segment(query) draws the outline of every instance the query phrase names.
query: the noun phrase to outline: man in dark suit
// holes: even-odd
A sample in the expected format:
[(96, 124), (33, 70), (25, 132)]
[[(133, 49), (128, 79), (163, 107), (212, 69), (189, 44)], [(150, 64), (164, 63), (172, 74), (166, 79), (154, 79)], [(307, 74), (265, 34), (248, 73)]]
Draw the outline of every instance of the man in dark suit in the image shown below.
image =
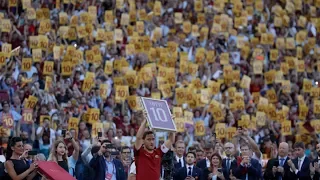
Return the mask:
[(292, 171), (295, 175), (295, 179), (304, 180), (311, 180), (310, 171), (310, 163), (311, 161), (305, 155), (305, 147), (303, 142), (296, 142), (294, 145), (294, 149), (298, 158), (291, 160), (293, 161), (289, 160), (287, 162), (290, 167)]
[(232, 169), (233, 174), (237, 179), (246, 180), (260, 180), (262, 175), (262, 167), (258, 160), (251, 158), (253, 153), (249, 146), (250, 145), (245, 144), (240, 147), (241, 151), (241, 158), (240, 156), (237, 160), (237, 164), (238, 166), (236, 168)]
[(202, 171), (207, 168), (210, 167), (210, 159), (214, 152), (214, 146), (211, 144), (207, 144), (209, 145), (206, 145), (204, 149), (206, 158), (202, 160), (199, 161), (196, 166), (200, 168)]
[(99, 180), (103, 180), (107, 179), (114, 180), (114, 179), (119, 180), (126, 180), (127, 178), (124, 169), (123, 164), (119, 160), (111, 158), (111, 151), (113, 147), (113, 146), (109, 140), (103, 140), (102, 144), (98, 153), (91, 159), (90, 163), (90, 167), (94, 169), (95, 173), (95, 175), (94, 179)]
[(230, 170), (231, 170), (237, 167), (237, 163), (234, 157), (234, 154), (235, 148), (233, 143), (227, 142), (226, 144), (225, 142), (224, 148), (226, 156), (227, 157), (222, 160), (222, 168), (224, 177), (228, 180), (230, 179)]
[(175, 151), (174, 166), (175, 170), (179, 170), (180, 168), (185, 166), (186, 165), (185, 156), (184, 158), (185, 149), (185, 145), (183, 141), (181, 140), (180, 140), (175, 143)]
[(201, 169), (195, 166), (194, 167), (194, 163), (196, 159), (196, 154), (192, 152), (188, 152), (187, 155), (186, 162), (186, 166), (179, 169), (175, 175), (174, 178), (174, 180), (203, 180), (203, 173)]
[(318, 155), (316, 158), (316, 159), (313, 160), (311, 165), (310, 166), (310, 174), (313, 180), (319, 180), (320, 178), (320, 164), (319, 166), (320, 160), (320, 144), (319, 142), (316, 146), (316, 150)]
[(275, 180), (273, 179), (280, 180), (290, 180), (295, 178), (295, 176), (293, 172), (291, 171), (289, 166), (287, 163), (287, 162), (290, 158), (288, 156), (289, 151), (289, 147), (288, 143), (284, 142), (283, 142), (279, 144), (278, 153), (278, 157), (273, 159), (271, 159), (268, 161), (266, 169), (264, 175), (264, 179), (267, 180)]

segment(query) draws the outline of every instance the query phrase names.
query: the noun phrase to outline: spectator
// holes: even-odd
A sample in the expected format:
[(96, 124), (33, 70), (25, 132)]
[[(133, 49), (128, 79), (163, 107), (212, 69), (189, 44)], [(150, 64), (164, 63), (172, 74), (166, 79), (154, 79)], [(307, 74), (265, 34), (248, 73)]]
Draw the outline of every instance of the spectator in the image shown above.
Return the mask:
[(117, 180), (124, 180), (128, 177), (127, 176), (124, 171), (124, 168), (121, 162), (122, 161), (116, 160), (118, 159), (111, 158), (111, 153), (112, 145), (110, 141), (108, 140), (104, 140), (101, 144), (100, 150), (99, 150), (97, 154), (94, 155), (90, 162), (90, 167), (94, 169), (95, 173), (95, 178), (93, 179), (110, 179), (114, 178)]
[(73, 176), (75, 176), (75, 169), (76, 163), (78, 159), (79, 155), (79, 147), (71, 135), (71, 134), (68, 130), (66, 133), (65, 140), (68, 140), (72, 142), (72, 145), (74, 149), (72, 156), (68, 157), (68, 152), (67, 147), (64, 140), (56, 140), (53, 145), (49, 156), (48, 161), (53, 161), (59, 164), (62, 168), (68, 172)]
[(203, 175), (204, 179), (211, 179), (224, 180), (225, 178), (223, 172), (226, 170), (222, 169), (222, 160), (221, 156), (217, 153), (214, 153), (210, 159), (210, 163), (211, 163), (210, 167), (206, 169), (203, 171)]
[(31, 163), (30, 165), (26, 162), (24, 158), (22, 160), (21, 157), (24, 156), (24, 152), (22, 140), (20, 137), (12, 137), (9, 143), (8, 149), (7, 150), (6, 157), (5, 168), (7, 172), (7, 177), (4, 179), (33, 179), (37, 174), (37, 163)]

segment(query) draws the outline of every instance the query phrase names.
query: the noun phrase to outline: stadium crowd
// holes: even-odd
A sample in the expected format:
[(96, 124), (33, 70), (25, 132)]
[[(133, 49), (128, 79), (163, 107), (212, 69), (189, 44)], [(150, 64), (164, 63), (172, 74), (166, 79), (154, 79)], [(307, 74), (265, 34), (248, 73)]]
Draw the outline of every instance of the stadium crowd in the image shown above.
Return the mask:
[[(41, 160), (55, 162), (71, 176), (79, 180), (134, 180), (172, 180), (208, 180), (238, 179), (245, 180), (272, 179), (277, 180), (310, 179), (319, 180), (320, 176), (320, 106), (319, 71), (320, 39), (317, 31), (320, 27), (320, 0), (96, 0), (0, 0), (0, 110), (0, 179), (51, 179), (39, 173)], [(150, 128), (139, 97), (147, 97), (164, 100), (168, 103), (178, 132), (168, 132)]]

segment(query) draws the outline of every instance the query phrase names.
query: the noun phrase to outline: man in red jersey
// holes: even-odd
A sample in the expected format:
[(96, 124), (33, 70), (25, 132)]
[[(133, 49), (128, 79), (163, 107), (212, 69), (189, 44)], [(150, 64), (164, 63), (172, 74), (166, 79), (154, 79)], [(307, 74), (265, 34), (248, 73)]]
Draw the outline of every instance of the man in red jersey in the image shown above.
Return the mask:
[(155, 149), (155, 134), (151, 131), (145, 131), (147, 122), (145, 117), (138, 131), (136, 136), (136, 140), (134, 148), (135, 161), (136, 167), (136, 180), (158, 180), (160, 179), (160, 175), (161, 161), (163, 155), (168, 152), (175, 140), (175, 133), (170, 133), (168, 139), (164, 144), (159, 147)]

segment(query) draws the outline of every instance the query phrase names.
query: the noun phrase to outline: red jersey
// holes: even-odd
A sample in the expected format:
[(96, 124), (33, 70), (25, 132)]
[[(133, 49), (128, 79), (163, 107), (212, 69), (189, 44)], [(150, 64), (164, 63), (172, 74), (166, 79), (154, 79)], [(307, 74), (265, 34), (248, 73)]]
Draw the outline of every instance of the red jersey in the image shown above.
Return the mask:
[(139, 150), (134, 149), (135, 162), (136, 166), (136, 180), (159, 180), (160, 176), (161, 160), (164, 153), (162, 151), (160, 147), (156, 149), (151, 153), (147, 152), (142, 146)]

